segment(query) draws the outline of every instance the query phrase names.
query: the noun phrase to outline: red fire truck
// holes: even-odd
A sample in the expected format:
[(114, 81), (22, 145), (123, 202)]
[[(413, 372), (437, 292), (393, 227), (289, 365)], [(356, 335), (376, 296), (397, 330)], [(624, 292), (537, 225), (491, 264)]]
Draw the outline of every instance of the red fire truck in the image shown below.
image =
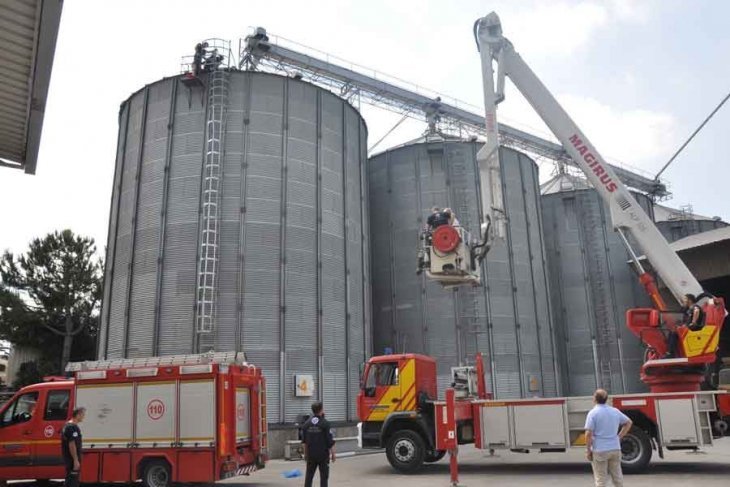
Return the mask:
[(56, 479), (65, 477), (60, 444), (60, 431), (76, 406), (86, 407), (87, 413), (82, 425), (83, 454), (80, 478), (82, 483), (127, 483), (139, 480), (147, 487), (167, 487), (173, 482), (210, 483), (263, 468), (267, 459), (267, 435), (265, 381), (261, 370), (245, 361), (243, 354), (233, 352), (73, 363), (67, 369), (75, 378), (49, 378), (45, 382), (24, 387), (0, 411), (0, 480)]
[[(584, 425), (587, 413), (593, 406), (592, 397), (572, 397), (493, 400), (486, 388), (481, 355), (477, 356), (476, 365), (452, 368), (453, 388), (448, 390), (446, 400), (436, 400), (436, 361), (431, 357), (415, 354), (396, 354), (372, 357), (366, 364), (358, 404), (360, 445), (364, 448), (385, 448), (388, 461), (395, 470), (402, 473), (415, 473), (423, 464), (438, 461), (450, 450), (454, 451), (458, 445), (472, 444), (481, 449), (520, 452), (565, 452), (570, 448), (585, 447)], [(655, 449), (662, 458), (666, 450), (692, 450), (713, 445), (714, 440), (727, 433), (730, 419), (730, 394), (723, 390), (714, 391), (686, 390), (684, 391), (617, 395), (611, 397), (612, 404), (632, 419), (634, 426), (622, 442), (622, 464), (626, 472), (640, 472), (646, 468)]]

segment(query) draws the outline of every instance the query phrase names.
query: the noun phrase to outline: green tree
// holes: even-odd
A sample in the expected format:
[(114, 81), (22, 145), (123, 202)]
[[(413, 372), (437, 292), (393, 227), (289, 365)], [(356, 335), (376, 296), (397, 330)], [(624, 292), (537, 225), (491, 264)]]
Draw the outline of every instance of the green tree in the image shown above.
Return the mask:
[(76, 235), (69, 229), (32, 240), (25, 254), (17, 256), (6, 250), (0, 262), (0, 337), (12, 343), (36, 347), (47, 353), (58, 354), (60, 341), (60, 371), (64, 370), (75, 349), (85, 358), (92, 358), (97, 327), (102, 284), (103, 265), (96, 255), (96, 248), (93, 239)]

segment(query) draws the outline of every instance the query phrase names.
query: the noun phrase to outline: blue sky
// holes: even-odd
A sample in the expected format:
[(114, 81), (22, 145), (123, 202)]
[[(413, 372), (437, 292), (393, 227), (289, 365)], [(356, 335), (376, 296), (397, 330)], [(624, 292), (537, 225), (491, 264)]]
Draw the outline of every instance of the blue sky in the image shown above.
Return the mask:
[[(236, 40), (246, 34), (250, 26), (261, 25), (274, 33), (478, 105), (482, 104), (479, 62), (471, 31), (474, 20), (494, 9), (500, 14), (505, 34), (607, 159), (627, 163), (650, 173), (657, 171), (730, 88), (730, 37), (727, 33), (730, 3), (708, 0), (506, 1), (295, 1), (115, 1), (68, 0), (64, 6), (36, 177), (9, 170), (0, 170), (0, 229), (0, 249), (22, 250), (32, 237), (66, 227), (95, 238), (101, 250), (105, 246), (115, 150), (119, 104), (146, 83), (178, 73), (180, 60), (201, 38), (220, 37)], [(665, 174), (675, 195), (669, 205), (692, 204), (696, 212), (730, 219), (730, 198), (725, 197), (730, 170), (726, 155), (730, 147), (730, 106), (723, 109)], [(512, 87), (508, 86), (507, 97), (498, 114), (502, 121), (543, 134), (549, 132)], [(399, 116), (364, 106), (372, 144), (393, 127)], [(407, 141), (423, 133), (424, 125), (411, 120), (397, 129), (378, 149)], [(550, 165), (541, 163), (542, 178), (549, 176)]]

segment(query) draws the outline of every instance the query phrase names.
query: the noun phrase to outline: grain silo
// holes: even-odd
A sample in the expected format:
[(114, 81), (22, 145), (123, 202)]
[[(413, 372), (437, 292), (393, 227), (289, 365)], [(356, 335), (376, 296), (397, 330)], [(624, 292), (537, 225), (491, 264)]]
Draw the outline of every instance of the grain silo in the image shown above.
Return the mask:
[[(639, 392), (646, 389), (638, 376), (643, 362), (644, 345), (625, 327), (625, 311), (630, 308), (651, 306), (650, 300), (628, 263), (629, 256), (619, 236), (613, 229), (608, 208), (596, 191), (581, 179), (562, 175), (544, 184), (541, 200), (553, 316), (556, 333), (556, 348), (566, 395), (590, 395), (598, 387), (603, 387), (613, 393)], [(644, 195), (633, 193), (637, 203), (652, 217), (652, 201)]]
[(397, 352), (425, 353), (437, 358), (440, 393), (448, 385), (450, 367), (470, 361), (477, 350), (483, 352), (490, 363), (490, 386), (499, 398), (558, 394), (540, 218), (538, 170), (534, 162), (523, 154), (506, 148), (501, 149), (503, 187), (510, 224), (506, 242), (495, 244), (482, 268), (484, 286), (475, 288), (462, 287), (448, 290), (416, 273), (416, 256), (420, 231), (431, 206), (452, 207), (464, 228), (478, 229), (480, 210), (476, 156), (481, 143), (430, 137), (371, 157), (368, 163), (372, 256), (374, 354), (390, 348)]
[[(325, 90), (299, 80), (258, 72), (220, 70), (181, 82), (181, 77), (166, 78), (142, 88), (121, 105), (119, 137), (111, 209), (99, 352), (102, 359), (231, 350), (244, 351), (250, 361), (263, 368), (268, 383), (268, 415), (270, 422), (291, 422), (307, 411), (313, 398), (322, 398), (332, 420), (355, 420), (355, 398), (359, 385), (358, 369), (371, 345), (367, 182), (365, 171), (367, 127), (359, 114), (349, 103)], [(295, 394), (295, 376), (315, 387), (311, 398), (304, 389)]]

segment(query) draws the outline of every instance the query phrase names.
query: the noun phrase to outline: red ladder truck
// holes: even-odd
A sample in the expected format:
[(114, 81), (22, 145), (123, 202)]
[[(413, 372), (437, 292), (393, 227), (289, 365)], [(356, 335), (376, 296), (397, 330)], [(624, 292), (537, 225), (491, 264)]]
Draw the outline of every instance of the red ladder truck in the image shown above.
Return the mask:
[[(367, 362), (363, 376), (363, 386), (358, 396), (359, 440), (361, 448), (385, 449), (388, 461), (395, 470), (402, 473), (415, 473), (426, 463), (436, 462), (457, 445), (472, 444), (481, 449), (520, 452), (565, 452), (570, 448), (585, 447), (584, 427), (586, 415), (593, 405), (592, 397), (533, 398), (529, 399), (492, 399), (486, 388), (481, 356), (477, 356), (476, 365), (452, 368), (454, 398), (452, 402), (437, 399), (436, 380), (436, 363), (433, 358), (416, 354), (396, 354), (373, 357)], [(646, 468), (655, 449), (662, 458), (666, 450), (691, 450), (711, 446), (714, 440), (725, 435), (730, 417), (730, 395), (724, 391), (686, 391), (674, 392), (613, 395), (609, 400), (633, 420), (633, 427), (622, 442), (622, 466), (627, 473), (640, 472)]]
[(60, 432), (75, 407), (86, 407), (86, 417), (82, 424), (83, 448), (80, 477), (82, 483), (129, 483), (141, 480), (144, 487), (167, 487), (173, 483), (210, 483), (223, 479), (250, 473), (265, 466), (267, 458), (267, 433), (265, 383), (262, 370), (246, 362), (242, 353), (231, 352), (71, 363), (66, 370), (75, 374), (73, 378), (58, 377), (22, 388), (0, 410), (0, 480), (57, 479), (65, 476), (61, 452)]
[[(491, 246), (504, 237), (506, 221), (501, 188), (496, 107), (504, 98), (504, 82), (507, 75), (551, 130), (609, 207), (613, 224), (627, 248), (641, 281), (656, 308), (632, 309), (626, 312), (627, 327), (647, 346), (647, 358), (640, 372), (651, 393), (613, 396), (613, 405), (633, 419), (634, 426), (622, 443), (622, 462), (626, 471), (641, 471), (649, 462), (654, 449), (663, 457), (664, 450), (691, 449), (707, 446), (727, 432), (730, 415), (730, 384), (705, 384), (705, 368), (716, 362), (720, 333), (727, 314), (723, 300), (703, 292), (702, 287), (623, 184), (502, 33), (501, 22), (494, 12), (474, 23), (474, 33), (481, 56), (484, 91), (487, 141), (478, 154), (483, 220), (478, 241), (472, 241), (465, 229), (448, 225), (439, 226), (425, 238), (423, 266), (428, 277), (446, 286), (481, 285), (480, 264)], [(584, 444), (583, 424), (591, 403), (591, 397), (492, 400), (486, 391), (480, 357), (476, 367), (452, 369), (457, 396), (448, 403), (437, 400), (435, 362), (429, 357), (408, 354), (373, 357), (367, 364), (358, 401), (362, 447), (386, 448), (388, 460), (397, 471), (413, 472), (425, 461), (436, 461), (457, 444), (474, 443), (478, 448), (556, 452)], [(692, 331), (682, 325), (682, 315), (671, 311), (664, 301), (651, 274), (645, 272), (627, 237), (631, 236), (675, 299), (681, 303), (685, 294), (698, 295), (706, 318), (702, 329)], [(678, 356), (667, 359), (669, 333), (678, 333)], [(720, 380), (729, 380), (728, 374), (720, 374)], [(495, 82), (494, 61), (498, 68)]]

